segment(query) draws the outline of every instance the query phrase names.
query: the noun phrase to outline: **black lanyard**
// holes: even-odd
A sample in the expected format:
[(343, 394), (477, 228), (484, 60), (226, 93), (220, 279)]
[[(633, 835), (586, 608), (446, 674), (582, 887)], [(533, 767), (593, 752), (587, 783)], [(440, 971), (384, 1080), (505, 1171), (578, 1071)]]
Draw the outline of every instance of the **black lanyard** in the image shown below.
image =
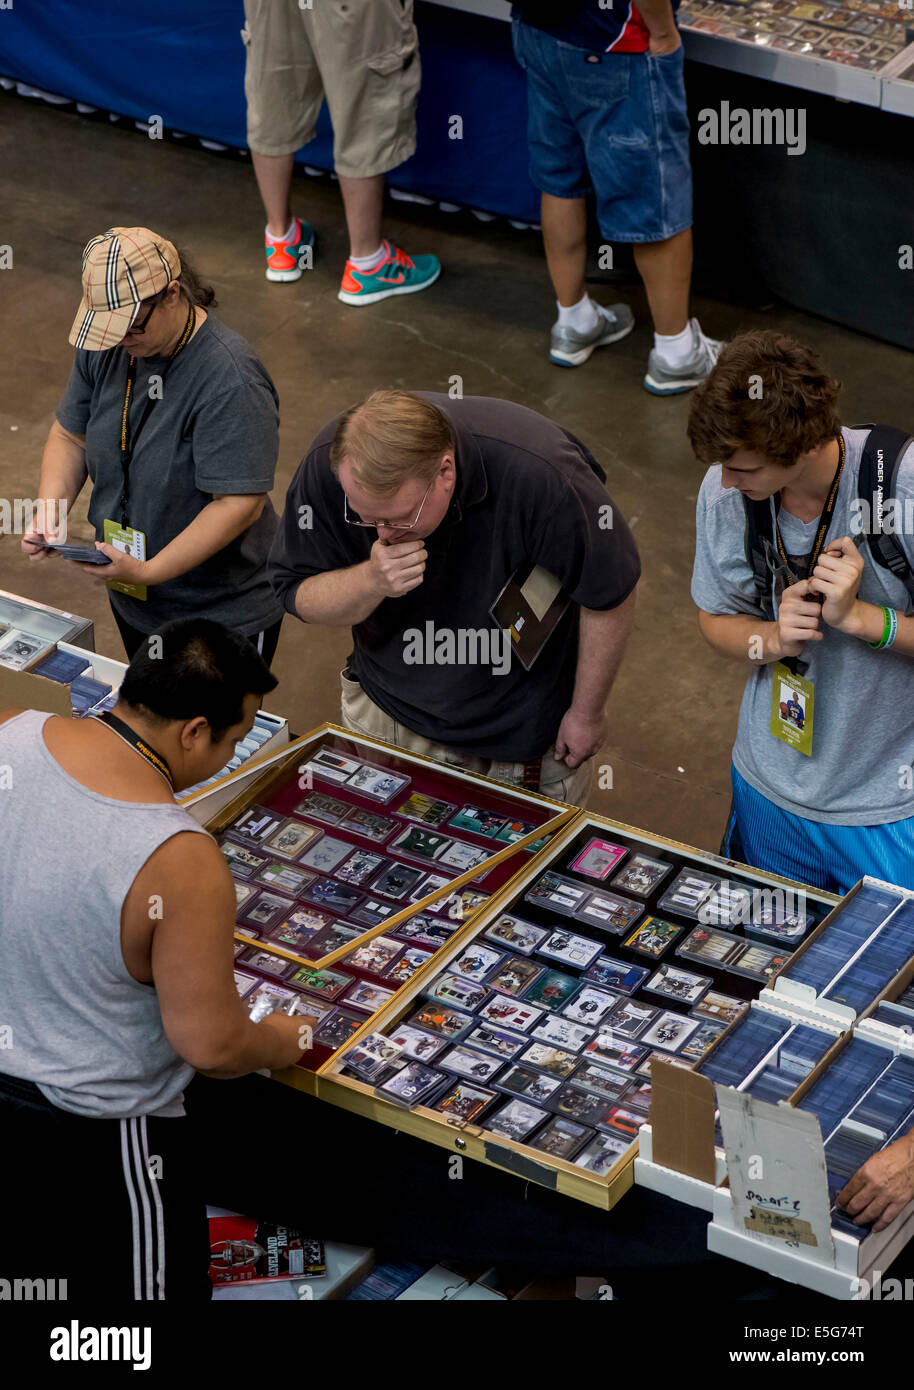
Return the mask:
[[(811, 576), (823, 548), (836, 504), (845, 458), (845, 449), (843, 436), (838, 435), (839, 459), (826, 502), (820, 520), (812, 550), (806, 560), (806, 573), (801, 578), (807, 578)], [(799, 580), (792, 569), (784, 546), (777, 518), (777, 509), (774, 518), (774, 532), (776, 545), (783, 564), (785, 574), (795, 582)], [(780, 503), (780, 494), (778, 494), (778, 511)]]
[(167, 760), (140, 737), (134, 730), (111, 711), (106, 711), (99, 715), (92, 716), (112, 729), (122, 740), (128, 744), (163, 776), (174, 791), (174, 778)]
[[(129, 469), (137, 442), (158, 397), (150, 397), (131, 437), (128, 433), (128, 416), (136, 375), (136, 358), (130, 355), (128, 363), (126, 387), (123, 406), (120, 439), (120, 454), (122, 470), (121, 526), (128, 528)], [(163, 381), (173, 361), (186, 345), (193, 333), (196, 319), (194, 307), (191, 303), (180, 339), (170, 354), (160, 376)]]

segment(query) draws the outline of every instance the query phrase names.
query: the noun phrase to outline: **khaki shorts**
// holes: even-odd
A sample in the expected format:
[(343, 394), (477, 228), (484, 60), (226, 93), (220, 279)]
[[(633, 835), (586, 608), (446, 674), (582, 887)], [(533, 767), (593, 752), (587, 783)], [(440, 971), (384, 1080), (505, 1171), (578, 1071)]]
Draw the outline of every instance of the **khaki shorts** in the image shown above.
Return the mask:
[[(380, 739), (411, 752), (417, 753), (445, 764), (515, 786), (521, 785), (524, 764), (491, 760), (433, 742), (409, 730), (388, 715), (368, 697), (358, 682), (341, 673), (341, 724), (354, 732)], [(592, 785), (593, 763), (590, 759), (575, 770), (554, 757), (554, 748), (543, 754), (539, 792), (544, 796), (573, 805), (586, 807)]]
[(294, 153), (314, 137), (319, 110), (326, 97), (334, 132), (334, 163), (336, 172), (345, 177), (371, 177), (396, 167), (416, 151), (415, 105), (422, 77), (412, 0), (312, 0), (308, 9), (295, 0), (245, 0), (246, 25), (241, 34), (247, 49), (245, 81), (248, 143), (253, 152), (274, 156)]

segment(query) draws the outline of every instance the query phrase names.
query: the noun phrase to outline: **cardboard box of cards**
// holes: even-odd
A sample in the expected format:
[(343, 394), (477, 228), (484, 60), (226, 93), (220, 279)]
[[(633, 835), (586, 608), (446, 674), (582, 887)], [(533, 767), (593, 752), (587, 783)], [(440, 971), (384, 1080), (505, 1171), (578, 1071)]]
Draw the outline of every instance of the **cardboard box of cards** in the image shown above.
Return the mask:
[[(738, 915), (755, 888), (772, 888), (778, 881), (696, 850), (583, 811), (482, 909), (472, 925), (380, 1015), (370, 1037), (364, 1033), (318, 1075), (320, 1096), (604, 1208), (611, 1207), (631, 1185), (637, 1137), (651, 1106), (651, 1062), (657, 1056), (688, 1072), (784, 958), (779, 936), (797, 929), (770, 897), (749, 935), (736, 931)], [(713, 936), (725, 939), (727, 952), (745, 962), (742, 972), (725, 976)], [(718, 932), (700, 925), (699, 916), (727, 926)]]
[(471, 917), (514, 875), (516, 859), (530, 860), (546, 829), (558, 829), (575, 811), (531, 793), (515, 790), (326, 724), (294, 742), (206, 826), (216, 835), (234, 879), (237, 903), (235, 984), (255, 1021), (277, 1010), (308, 1017), (301, 1063), (277, 1076), (289, 1085), (314, 1092), (314, 1073), (342, 1046), (370, 1031), (372, 1017), (411, 982), (433, 969), (436, 955), (458, 937)]

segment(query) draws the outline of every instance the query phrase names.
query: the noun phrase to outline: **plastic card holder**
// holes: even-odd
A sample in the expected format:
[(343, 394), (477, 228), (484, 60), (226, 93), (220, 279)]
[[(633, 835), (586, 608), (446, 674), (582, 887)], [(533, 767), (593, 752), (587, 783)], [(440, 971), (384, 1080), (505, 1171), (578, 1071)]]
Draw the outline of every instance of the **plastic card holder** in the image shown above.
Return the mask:
[(823, 1137), (828, 1137), (848, 1112), (853, 1108), (892, 1061), (892, 1053), (884, 1047), (853, 1037), (827, 1070), (798, 1104), (799, 1108), (818, 1115)]
[(714, 1082), (738, 1086), (742, 1083), (791, 1028), (790, 1020), (752, 1008), (733, 1027), (713, 1051), (695, 1070)]

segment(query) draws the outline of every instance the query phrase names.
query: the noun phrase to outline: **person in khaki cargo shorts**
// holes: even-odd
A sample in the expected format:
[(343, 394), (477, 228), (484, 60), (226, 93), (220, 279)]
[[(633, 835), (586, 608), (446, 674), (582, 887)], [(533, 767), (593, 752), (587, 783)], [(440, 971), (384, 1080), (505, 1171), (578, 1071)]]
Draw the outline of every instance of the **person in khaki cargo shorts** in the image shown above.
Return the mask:
[(344, 303), (360, 306), (425, 289), (439, 277), (441, 266), (434, 255), (410, 256), (380, 236), (385, 174), (410, 157), (416, 149), (415, 105), (422, 75), (411, 0), (245, 0), (246, 25), (241, 34), (247, 49), (245, 84), (248, 142), (266, 215), (266, 278), (275, 282), (298, 280), (315, 236), (310, 224), (291, 213), (290, 188), (295, 152), (313, 138), (322, 101), (327, 101), (334, 132), (334, 167), (340, 181), (351, 246), (338, 296)]

